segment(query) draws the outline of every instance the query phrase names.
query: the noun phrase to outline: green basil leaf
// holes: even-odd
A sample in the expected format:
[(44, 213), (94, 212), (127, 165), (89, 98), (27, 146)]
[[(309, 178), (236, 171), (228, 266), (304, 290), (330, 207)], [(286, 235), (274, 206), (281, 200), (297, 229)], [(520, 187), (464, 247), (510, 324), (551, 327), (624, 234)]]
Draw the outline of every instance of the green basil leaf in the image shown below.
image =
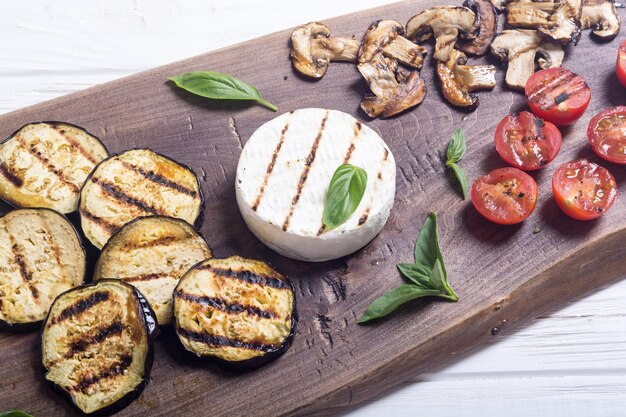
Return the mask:
[(444, 274), (446, 273), (443, 260), (439, 247), (438, 238), (437, 217), (435, 213), (430, 212), (424, 223), (415, 243), (415, 248), (414, 253), (415, 259), (415, 263), (422, 265), (432, 270), (437, 260), (441, 263)]
[(445, 292), (446, 288), (445, 286), (446, 278), (445, 274), (443, 270), (443, 266), (439, 259), (437, 259), (433, 268), (430, 275), (430, 280), (432, 287), (438, 290)]
[(419, 264), (400, 263), (396, 265), (401, 274), (416, 285), (422, 286), (425, 288), (429, 288), (430, 284), (430, 278), (431, 270), (424, 266)]
[(465, 136), (463, 132), (459, 127), (453, 133), (449, 144), (447, 150), (447, 160), (446, 165), (459, 162), (464, 156), (466, 152), (466, 145)]
[(409, 284), (403, 284), (388, 291), (372, 302), (363, 314), (357, 321), (358, 324), (362, 324), (374, 319), (386, 316), (403, 304), (407, 302), (421, 297), (438, 295), (441, 293), (437, 290), (432, 290), (421, 288), (415, 285)]
[(33, 417), (33, 416), (23, 411), (19, 410), (12, 410), (14, 411), (0, 412), (0, 417)]
[(323, 223), (328, 230), (334, 229), (344, 223), (353, 213), (357, 208), (364, 194), (367, 182), (367, 175), (366, 171), (359, 167), (348, 164), (343, 164), (337, 168), (330, 182), (324, 207), (323, 216)]
[(460, 185), (462, 193), (463, 199), (466, 200), (469, 193), (469, 180), (462, 168), (455, 163), (452, 163), (448, 165), (453, 171), (456, 178)]
[(206, 71), (193, 72), (185, 73), (169, 78), (178, 87), (200, 96), (211, 99), (226, 100), (244, 100), (255, 101), (276, 112), (277, 107), (264, 100), (256, 88), (228, 74), (218, 72)]

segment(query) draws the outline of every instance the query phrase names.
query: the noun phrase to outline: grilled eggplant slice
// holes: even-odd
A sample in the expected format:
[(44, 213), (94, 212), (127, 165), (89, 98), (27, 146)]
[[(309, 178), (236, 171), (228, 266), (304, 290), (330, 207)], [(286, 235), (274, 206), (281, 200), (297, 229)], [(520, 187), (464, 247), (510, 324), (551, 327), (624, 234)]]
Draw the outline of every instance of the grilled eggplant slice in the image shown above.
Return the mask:
[(122, 280), (138, 288), (147, 299), (154, 310), (160, 325), (171, 323), (172, 311), (172, 293), (181, 276), (198, 262), (212, 257), (212, 252), (204, 238), (190, 225), (183, 220), (169, 217), (152, 216), (137, 219), (125, 225), (105, 245), (95, 267), (94, 280), (112, 277)]
[(174, 311), (176, 332), (184, 348), (200, 357), (214, 358), (219, 363), (233, 369), (242, 370), (259, 366), (283, 353), (290, 345), (296, 322), (295, 297), (290, 281), (264, 262), (235, 256), (225, 259), (209, 259), (198, 264), (185, 274), (174, 291)]
[(126, 406), (139, 395), (148, 382), (153, 358), (153, 342), (159, 332), (154, 313), (148, 303), (137, 289), (119, 280), (100, 280), (99, 282), (78, 287), (62, 294), (56, 299), (44, 324), (42, 335), (42, 360), (46, 371), (46, 379), (52, 382), (54, 386), (68, 395), (73, 403), (85, 414), (96, 412), (103, 413), (114, 412)]
[(189, 167), (183, 166), (172, 160), (147, 149), (135, 149), (111, 157), (101, 162), (93, 171), (82, 187), (79, 206), (82, 228), (87, 238), (98, 248), (102, 248), (109, 238), (124, 225), (135, 218), (152, 215), (169, 216), (182, 219), (193, 225), (201, 211), (202, 199), (197, 177)]
[(12, 135), (0, 145), (0, 197), (12, 205), (19, 207), (44, 207), (53, 209), (62, 213), (69, 213), (76, 210), (79, 197), (80, 189), (88, 175), (99, 162), (108, 156), (107, 150), (99, 139), (76, 126), (60, 122), (42, 122), (27, 124)]
[(82, 283), (85, 274), (86, 256), (75, 229), (64, 216), (52, 210), (51, 209), (21, 209), (15, 210), (0, 218), (0, 327), (15, 330), (29, 330), (37, 327), (46, 316), (53, 301), (61, 293)]

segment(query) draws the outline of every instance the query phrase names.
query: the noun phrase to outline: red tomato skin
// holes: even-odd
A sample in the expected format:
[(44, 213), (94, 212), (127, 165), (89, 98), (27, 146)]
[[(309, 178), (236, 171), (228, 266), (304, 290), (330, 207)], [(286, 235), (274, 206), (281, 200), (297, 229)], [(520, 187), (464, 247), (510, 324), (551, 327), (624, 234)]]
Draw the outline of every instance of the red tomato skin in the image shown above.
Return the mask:
[(626, 87), (626, 40), (621, 43), (618, 49), (617, 59), (616, 64), (616, 74), (618, 79), (622, 86)]
[[(493, 170), (486, 175), (479, 178), (472, 184), (471, 193), (472, 202), (477, 211), (486, 219), (494, 223), (502, 225), (512, 225), (520, 223), (527, 219), (534, 210), (536, 205), (538, 193), (538, 186), (534, 179), (523, 171), (512, 167), (506, 167)], [(527, 191), (530, 195), (530, 200), (531, 204), (526, 213), (517, 217), (508, 218), (496, 216), (484, 206), (480, 197), (480, 190), (481, 182), (513, 177), (517, 177), (527, 187)]]
[[(626, 118), (626, 106), (617, 106), (605, 110), (595, 115), (589, 122), (587, 130), (588, 139), (593, 151), (600, 157), (607, 161), (617, 164), (626, 165), (626, 155), (618, 158), (610, 155), (596, 142), (601, 139), (598, 138), (599, 135), (595, 132), (595, 128), (601, 120), (607, 117), (615, 115), (622, 115)], [(626, 147), (626, 136), (624, 136), (623, 141)]]
[[(559, 153), (562, 143), (562, 137), (558, 128), (553, 124), (543, 120), (542, 132), (547, 141), (553, 148), (551, 154), (546, 156), (543, 164), (535, 164), (533, 165), (521, 163), (515, 157), (506, 141), (507, 128), (514, 115), (509, 114), (502, 119), (496, 129), (494, 139), (496, 150), (502, 159), (508, 164), (516, 168), (526, 171), (533, 171), (541, 169), (552, 161)], [(530, 117), (538, 117), (530, 113), (524, 111), (519, 113), (516, 117), (521, 118), (525, 113)]]
[[(613, 176), (604, 168), (595, 164), (590, 163), (585, 159), (564, 163), (553, 175), (552, 184), (553, 195), (558, 207), (567, 215), (572, 218), (577, 220), (586, 221), (595, 219), (603, 215), (614, 203), (617, 197), (617, 186)], [(581, 163), (587, 165), (595, 165), (606, 172), (612, 182), (613, 191), (606, 206), (601, 212), (595, 211), (586, 211), (575, 206), (569, 203), (567, 197), (561, 187), (560, 180), (560, 174), (562, 174), (571, 166), (578, 163)]]
[(585, 87), (580, 96), (572, 100), (567, 100), (563, 104), (567, 103), (566, 107), (562, 109), (556, 107), (545, 109), (530, 99), (534, 88), (542, 83), (542, 79), (551, 78), (555, 77), (560, 71), (566, 71), (576, 76), (578, 75), (564, 68), (548, 68), (534, 73), (528, 80), (525, 87), (525, 92), (528, 104), (532, 112), (539, 117), (560, 127), (572, 124), (582, 116), (588, 107), (591, 97), (591, 90), (583, 79)]

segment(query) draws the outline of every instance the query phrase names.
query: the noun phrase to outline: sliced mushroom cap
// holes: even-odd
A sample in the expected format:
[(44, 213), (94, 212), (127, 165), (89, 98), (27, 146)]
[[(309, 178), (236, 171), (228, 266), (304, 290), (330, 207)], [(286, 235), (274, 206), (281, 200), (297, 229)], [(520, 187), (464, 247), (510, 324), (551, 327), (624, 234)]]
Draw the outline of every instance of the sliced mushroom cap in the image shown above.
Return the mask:
[(441, 84), (442, 92), (447, 101), (456, 106), (462, 107), (472, 110), (476, 109), (479, 104), (479, 99), (477, 95), (471, 93), (478, 90), (491, 89), (495, 87), (496, 83), (495, 79), (496, 69), (493, 65), (483, 65), (471, 66), (465, 65), (467, 58), (463, 53), (457, 50), (453, 50), (449, 61), (445, 63), (441, 62), (437, 63), (437, 74)]
[[(404, 32), (402, 26), (397, 22), (390, 20), (383, 20), (372, 23), (365, 34), (362, 43), (358, 56), (358, 68), (368, 84), (373, 94), (365, 97), (361, 103), (362, 109), (371, 117), (389, 117), (421, 103), (425, 95), (425, 84), (416, 70), (411, 71), (402, 67), (397, 63), (402, 59), (394, 57), (387, 47), (397, 41)], [(419, 51), (421, 61), (423, 48), (410, 43), (416, 47), (415, 51)], [(411, 66), (416, 66), (413, 60)]]
[(592, 29), (592, 35), (599, 40), (604, 41), (609, 41), (615, 38), (620, 33), (620, 18), (617, 12), (614, 1), (610, 0), (583, 0), (581, 23), (582, 21), (582, 29)]
[(545, 36), (559, 43), (566, 44), (571, 42), (577, 44), (580, 38), (581, 30), (582, 0), (561, 0), (560, 6), (551, 16), (547, 25), (538, 28), (539, 32)]
[(557, 11), (560, 5), (559, 3), (551, 0), (547, 1), (515, 0), (507, 4), (507, 24), (516, 28), (537, 29), (541, 27), (547, 27), (550, 23), (550, 19), (553, 13)]
[(410, 41), (404, 37), (404, 29), (402, 25), (395, 21), (391, 20), (380, 20), (371, 24), (364, 36), (358, 56), (358, 62), (368, 62), (377, 54), (382, 52), (384, 56), (398, 61), (407, 66), (419, 69), (422, 67), (423, 59), (427, 52), (425, 48)]
[(421, 43), (434, 36), (436, 40), (433, 57), (439, 61), (447, 62), (450, 58), (450, 55), (459, 36), (465, 39), (474, 39), (473, 33), (476, 16), (471, 10), (465, 7), (449, 6), (439, 6), (425, 10), (414, 16), (408, 22), (406, 28), (407, 38)]
[(544, 69), (552, 67), (560, 67), (564, 58), (564, 53), (562, 45), (556, 44), (548, 40), (544, 39), (534, 30), (505, 30), (495, 38), (491, 45), (491, 52), (503, 61), (508, 61), (508, 66), (505, 79), (506, 83), (510, 88), (518, 90), (523, 90), (528, 79), (535, 71), (537, 67)]
[(358, 51), (361, 43), (356, 40), (348, 38), (330, 38), (330, 32), (327, 26), (321, 23), (316, 22), (312, 22), (297, 27), (292, 33), (291, 38), (291, 55), (294, 68), (301, 74), (311, 78), (321, 78), (326, 72), (330, 61), (341, 61), (356, 62)]
[(478, 56), (482, 56), (489, 50), (489, 46), (496, 34), (497, 18), (496, 12), (492, 3), (488, 0), (466, 0), (463, 5), (472, 10), (476, 16), (474, 25), (475, 27), (474, 32), (477, 34), (473, 40), (465, 42), (457, 42), (457, 48), (466, 53)]

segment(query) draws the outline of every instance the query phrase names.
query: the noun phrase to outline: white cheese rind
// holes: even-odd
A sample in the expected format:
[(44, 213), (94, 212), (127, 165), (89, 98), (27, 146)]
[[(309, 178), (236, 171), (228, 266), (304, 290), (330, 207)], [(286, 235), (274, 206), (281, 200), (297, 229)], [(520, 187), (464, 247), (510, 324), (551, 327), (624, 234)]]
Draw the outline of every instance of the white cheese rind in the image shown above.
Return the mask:
[[(241, 213), (251, 231), (265, 244), (274, 250), (290, 258), (308, 261), (324, 261), (345, 256), (363, 247), (381, 231), (388, 218), (395, 197), (395, 162), (392, 154), (378, 134), (349, 115), (340, 111), (319, 109), (302, 109), (290, 113), (286, 113), (262, 125), (250, 138), (243, 149), (237, 169), (236, 196)], [(359, 207), (347, 221), (335, 229), (321, 232), (323, 210), (329, 183), (337, 167), (346, 162), (364, 169), (368, 175), (367, 186)]]

